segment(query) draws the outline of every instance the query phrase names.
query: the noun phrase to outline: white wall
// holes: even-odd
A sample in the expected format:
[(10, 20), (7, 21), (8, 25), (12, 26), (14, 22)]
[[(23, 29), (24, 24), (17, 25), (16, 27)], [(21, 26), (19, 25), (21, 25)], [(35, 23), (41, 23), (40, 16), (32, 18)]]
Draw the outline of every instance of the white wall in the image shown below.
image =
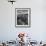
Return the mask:
[[(31, 35), (30, 37), (34, 40), (40, 41), (41, 40), (46, 40), (46, 35), (45, 37), (46, 33), (46, 12), (45, 14), (46, 10), (45, 5), (45, 0), (17, 0), (16, 3), (15, 2), (13, 6), (11, 3), (7, 2), (7, 0), (0, 0), (0, 40), (15, 40), (17, 36), (17, 35), (19, 32), (23, 32), (27, 33)], [(29, 28), (16, 28), (15, 25), (15, 8), (31, 8), (31, 27)]]

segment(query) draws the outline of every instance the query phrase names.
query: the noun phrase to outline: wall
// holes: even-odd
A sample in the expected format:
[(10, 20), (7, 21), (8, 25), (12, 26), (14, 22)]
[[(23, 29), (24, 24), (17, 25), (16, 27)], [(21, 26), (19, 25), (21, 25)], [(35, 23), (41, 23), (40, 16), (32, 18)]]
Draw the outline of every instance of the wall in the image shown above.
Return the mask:
[[(33, 40), (38, 40), (36, 41), (44, 40), (42, 41), (46, 40), (46, 36), (45, 38), (46, 32), (46, 20), (45, 22), (46, 18), (46, 12), (45, 14), (46, 10), (45, 5), (45, 0), (17, 0), (16, 3), (15, 2), (13, 6), (11, 3), (7, 2), (7, 0), (0, 0), (0, 41), (5, 40), (5, 41), (8, 40), (15, 40), (19, 32), (23, 32), (28, 33)], [(15, 25), (15, 8), (31, 8), (31, 27), (29, 28), (16, 28)]]

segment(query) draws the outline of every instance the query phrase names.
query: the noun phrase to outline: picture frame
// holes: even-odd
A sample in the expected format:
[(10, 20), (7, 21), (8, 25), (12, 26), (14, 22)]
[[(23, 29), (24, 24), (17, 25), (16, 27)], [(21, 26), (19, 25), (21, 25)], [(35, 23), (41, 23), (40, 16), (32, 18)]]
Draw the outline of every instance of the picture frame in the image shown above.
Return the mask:
[(15, 8), (15, 27), (21, 27), (22, 29), (22, 27), (26, 28), (27, 27), (31, 27), (31, 8)]

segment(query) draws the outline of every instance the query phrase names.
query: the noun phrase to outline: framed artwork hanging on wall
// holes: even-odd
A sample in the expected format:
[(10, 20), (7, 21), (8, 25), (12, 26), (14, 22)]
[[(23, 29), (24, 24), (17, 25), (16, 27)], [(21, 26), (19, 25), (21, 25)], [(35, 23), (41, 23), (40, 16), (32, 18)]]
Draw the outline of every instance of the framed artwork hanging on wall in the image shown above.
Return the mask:
[(15, 8), (15, 26), (18, 27), (30, 27), (31, 25), (31, 9), (29, 8)]

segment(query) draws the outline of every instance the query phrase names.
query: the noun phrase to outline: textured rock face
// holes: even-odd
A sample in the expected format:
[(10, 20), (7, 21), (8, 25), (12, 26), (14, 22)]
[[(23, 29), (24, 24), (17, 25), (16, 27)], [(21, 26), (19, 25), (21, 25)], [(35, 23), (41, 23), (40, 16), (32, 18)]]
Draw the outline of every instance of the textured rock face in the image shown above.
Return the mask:
[(18, 11), (17, 9), (17, 24), (20, 25), (28, 25), (28, 10), (23, 9), (19, 9)]
[(28, 25), (28, 14), (19, 14), (17, 17), (17, 24), (20, 25)]

